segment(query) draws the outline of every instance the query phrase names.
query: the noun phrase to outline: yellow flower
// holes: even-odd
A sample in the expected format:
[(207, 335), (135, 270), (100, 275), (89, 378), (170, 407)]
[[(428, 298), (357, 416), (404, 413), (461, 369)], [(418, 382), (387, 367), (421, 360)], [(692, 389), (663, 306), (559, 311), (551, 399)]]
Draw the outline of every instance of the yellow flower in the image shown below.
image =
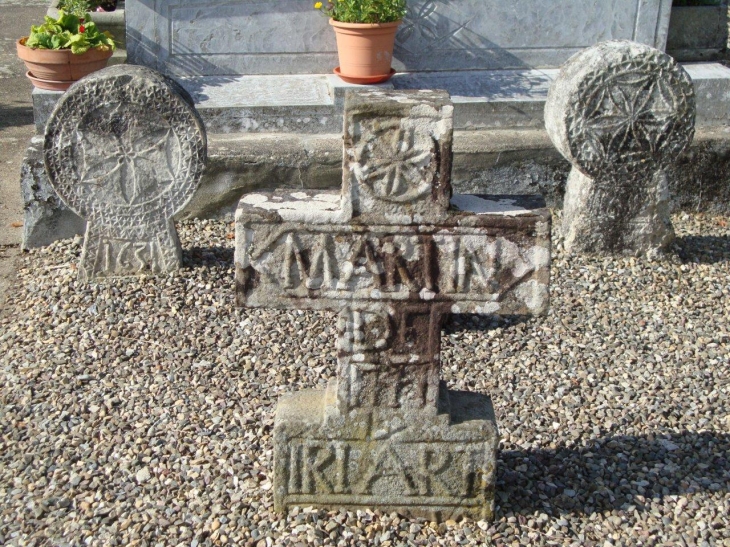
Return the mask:
[(321, 9), (323, 5), (322, 2), (317, 2), (314, 4), (314, 8), (317, 9)]

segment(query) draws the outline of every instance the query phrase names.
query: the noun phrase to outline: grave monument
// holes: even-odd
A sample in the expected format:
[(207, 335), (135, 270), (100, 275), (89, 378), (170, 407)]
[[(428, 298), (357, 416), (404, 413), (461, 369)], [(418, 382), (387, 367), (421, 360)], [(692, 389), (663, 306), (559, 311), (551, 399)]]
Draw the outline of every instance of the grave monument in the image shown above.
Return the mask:
[(548, 307), (550, 252), (550, 214), (540, 197), (452, 195), (451, 178), (453, 107), (447, 93), (438, 91), (366, 91), (347, 94), (342, 190), (252, 193), (242, 197), (236, 216), (236, 293), (240, 306), (327, 310), (338, 312), (337, 375), (324, 391), (310, 390), (283, 396), (277, 406), (274, 431), (274, 501), (279, 512), (293, 505), (356, 508), (369, 507), (437, 520), (462, 517), (490, 519), (493, 514), (498, 433), (491, 402), (487, 395), (448, 390), (440, 379), (440, 332), (443, 318), (453, 313), (542, 315)]
[(695, 98), (692, 81), (685, 70), (665, 53), (645, 45), (627, 41), (610, 41), (590, 48), (573, 57), (566, 63), (550, 89), (545, 109), (545, 121), (548, 134), (557, 148), (573, 165), (567, 181), (563, 210), (563, 230), (566, 251), (595, 253), (620, 253), (653, 255), (664, 250), (673, 241), (674, 235), (670, 217), (671, 205), (666, 169), (689, 145), (694, 134)]
[(72, 86), (56, 105), (46, 130), (44, 150), (46, 168), (51, 184), (66, 205), (87, 221), (79, 274), (81, 280), (112, 275), (126, 275), (148, 271), (165, 273), (177, 269), (181, 263), (181, 249), (172, 218), (190, 199), (198, 186), (206, 159), (205, 129), (187, 93), (173, 81), (148, 68), (124, 65), (111, 67), (92, 74)]

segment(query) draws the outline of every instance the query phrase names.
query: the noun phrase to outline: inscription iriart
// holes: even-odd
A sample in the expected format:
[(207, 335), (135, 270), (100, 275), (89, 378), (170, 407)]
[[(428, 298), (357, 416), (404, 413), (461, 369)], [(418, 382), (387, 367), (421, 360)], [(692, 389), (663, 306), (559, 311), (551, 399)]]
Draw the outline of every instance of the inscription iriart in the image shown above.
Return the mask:
[[(414, 498), (411, 503), (436, 505), (468, 503), (468, 499), (477, 496), (483, 470), (479, 468), (484, 452), (483, 442), (462, 443), (455, 449), (444, 453), (439, 442), (410, 442), (386, 441), (378, 443), (375, 451), (370, 451), (367, 442), (355, 440), (319, 440), (292, 438), (287, 456), (289, 461), (287, 482), (288, 490), (288, 502), (293, 504), (311, 501), (311, 494), (326, 494), (333, 502), (367, 506), (409, 503), (406, 498)], [(396, 483), (399, 494), (396, 498), (387, 493)], [(385, 489), (381, 483), (388, 483)]]

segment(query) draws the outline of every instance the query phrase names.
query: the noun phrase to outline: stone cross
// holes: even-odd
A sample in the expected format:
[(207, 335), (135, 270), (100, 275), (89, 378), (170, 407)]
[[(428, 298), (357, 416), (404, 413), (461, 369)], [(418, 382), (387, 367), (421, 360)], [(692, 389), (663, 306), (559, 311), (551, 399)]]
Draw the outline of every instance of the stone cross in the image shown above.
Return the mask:
[(274, 435), (274, 498), (277, 511), (294, 505), (355, 508), (370, 507), (438, 520), (468, 516), (479, 520), (492, 518), (498, 436), (491, 402), (486, 395), (448, 390), (440, 379), (440, 334), (443, 317), (452, 313), (505, 314), (542, 314), (548, 305), (550, 250), (550, 216), (540, 197), (452, 196), (450, 179), (453, 107), (446, 92), (428, 91), (400, 92), (350, 92), (346, 99), (343, 190), (245, 195), (236, 214), (236, 292), (240, 306), (333, 310), (339, 312), (336, 377), (324, 391), (305, 391), (281, 397), (276, 411)]
[(566, 187), (563, 212), (563, 230), (566, 251), (657, 255), (673, 241), (674, 233), (670, 218), (671, 206), (665, 169), (688, 147), (694, 134), (695, 100), (692, 82), (686, 71), (665, 53), (645, 45), (627, 41), (613, 41), (596, 45), (572, 57), (564, 66), (550, 89), (545, 109), (546, 128), (555, 146), (573, 165)]
[(188, 94), (172, 80), (144, 67), (123, 65), (95, 72), (72, 86), (56, 105), (46, 128), (44, 157), (50, 181), (62, 201), (87, 222), (79, 273), (81, 279), (146, 272), (170, 272), (181, 265), (181, 250), (172, 218), (188, 202), (199, 185), (206, 158), (206, 137), (204, 127)]

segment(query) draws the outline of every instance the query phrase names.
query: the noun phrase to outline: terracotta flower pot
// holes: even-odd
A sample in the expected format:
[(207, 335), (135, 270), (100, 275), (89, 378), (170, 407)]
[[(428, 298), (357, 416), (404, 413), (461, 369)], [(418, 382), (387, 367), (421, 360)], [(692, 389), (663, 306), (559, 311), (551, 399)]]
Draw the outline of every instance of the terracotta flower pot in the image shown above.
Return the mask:
[(16, 42), (18, 57), (23, 60), (29, 71), (29, 77), (36, 87), (55, 90), (65, 90), (74, 82), (95, 71), (104, 68), (113, 53), (111, 50), (91, 49), (85, 53), (76, 55), (67, 49), (59, 50), (37, 49), (30, 48), (24, 45), (26, 38), (22, 38)]
[(336, 36), (340, 66), (335, 69), (335, 73), (347, 82), (364, 84), (382, 82), (390, 78), (395, 72), (391, 67), (392, 57), (396, 31), (401, 21), (389, 23), (376, 24), (344, 23), (330, 19), (329, 23), (334, 29)]

